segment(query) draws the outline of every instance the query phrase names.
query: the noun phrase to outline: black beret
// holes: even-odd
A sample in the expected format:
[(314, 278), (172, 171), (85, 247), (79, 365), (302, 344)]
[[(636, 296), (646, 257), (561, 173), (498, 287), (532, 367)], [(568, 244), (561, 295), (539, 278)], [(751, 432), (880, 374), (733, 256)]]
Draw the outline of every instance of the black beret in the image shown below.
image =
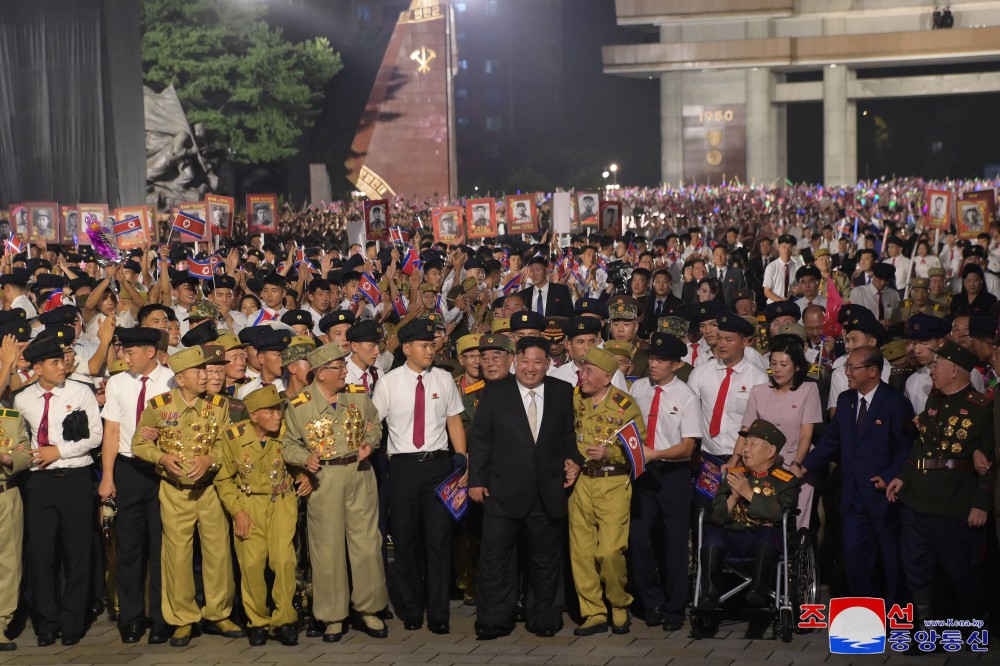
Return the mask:
[(483, 269), (484, 265), (482, 261), (478, 258), (474, 258), (467, 261), (464, 265), (465, 270), (472, 269)]
[(678, 361), (682, 359), (687, 353), (687, 347), (683, 342), (674, 336), (667, 333), (658, 332), (654, 332), (651, 337), (648, 352), (648, 356), (660, 359)]
[(342, 324), (354, 325), (355, 321), (355, 315), (351, 312), (347, 310), (337, 310), (323, 316), (319, 322), (319, 329), (325, 334), (331, 327)]
[(595, 317), (583, 316), (576, 316), (571, 318), (567, 321), (563, 330), (568, 338), (571, 339), (578, 335), (589, 334), (599, 334), (603, 325), (601, 321)]
[(128, 347), (147, 346), (157, 346), (160, 342), (162, 331), (159, 329), (148, 327), (136, 327), (128, 328), (118, 327), (116, 330), (116, 336), (120, 345), (124, 348)]
[(977, 244), (971, 244), (964, 247), (962, 254), (963, 258), (969, 258), (974, 256), (982, 259), (986, 259), (986, 249)]
[(18, 307), (10, 310), (0, 310), (0, 325), (5, 325), (11, 323), (26, 321), (26, 311), (22, 308)]
[(48, 273), (42, 273), (37, 276), (32, 289), (38, 291), (46, 289), (61, 289), (65, 284), (65, 278), (59, 275)]
[(585, 298), (578, 299), (574, 307), (574, 311), (576, 315), (589, 314), (596, 315), (604, 319), (608, 318), (609, 312), (607, 303), (596, 298), (585, 297)]
[(175, 289), (185, 284), (189, 284), (194, 289), (198, 280), (186, 272), (178, 271), (171, 269), (170, 274), (170, 279), (171, 287)]
[(991, 341), (995, 339), (997, 332), (997, 321), (995, 318), (983, 316), (971, 316), (969, 323), (969, 336), (975, 338), (985, 338)]
[(33, 273), (39, 269), (44, 268), (47, 270), (51, 270), (52, 266), (50, 262), (41, 258), (32, 258), (26, 261), (26, 268)]
[(7, 335), (14, 335), (18, 342), (27, 342), (31, 340), (31, 328), (26, 320), (16, 320), (0, 325), (0, 341)]
[(281, 316), (280, 321), (285, 324), (290, 326), (295, 325), (304, 325), (312, 329), (313, 324), (312, 315), (307, 311), (299, 309), (297, 310), (290, 310)]
[(123, 265), (123, 269), (132, 271), (136, 273), (140, 273), (142, 271), (142, 267), (138, 262), (130, 260), (131, 261), (126, 261)]
[(806, 277), (812, 277), (818, 280), (822, 277), (820, 270), (814, 266), (803, 266), (797, 270), (795, 276), (798, 281)]
[(45, 360), (56, 358), (64, 358), (64, 353), (63, 344), (57, 339), (53, 337), (37, 339), (28, 345), (23, 351), (23, 358), (30, 364), (41, 362)]
[(895, 275), (895, 267), (891, 264), (884, 262), (880, 262), (873, 265), (872, 272), (873, 276), (886, 281), (891, 280)]
[(355, 254), (348, 258), (344, 263), (343, 268), (345, 272), (350, 272), (362, 267), (365, 263), (365, 258), (359, 254)]
[(865, 306), (853, 303), (846, 303), (842, 305), (837, 318), (838, 323), (842, 325), (847, 323), (851, 319), (860, 312), (867, 310)]
[(742, 335), (746, 337), (752, 336), (755, 332), (755, 328), (745, 319), (741, 316), (731, 311), (722, 311), (716, 316), (719, 332), (734, 332)]
[(46, 326), (54, 325), (75, 324), (76, 320), (80, 313), (79, 309), (73, 305), (63, 305), (46, 312), (41, 313), (37, 318), (39, 322)]
[(16, 267), (10, 273), (0, 276), (0, 286), (7, 285), (13, 285), (22, 287), (26, 287), (31, 274), (27, 269)]
[(409, 322), (398, 330), (398, 339), (401, 344), (417, 341), (434, 341), (436, 332), (436, 326), (433, 321), (425, 318), (421, 318)]
[(724, 311), (724, 306), (717, 301), (707, 301), (698, 303), (694, 306), (692, 316), (686, 318), (696, 322), (702, 322), (716, 319), (719, 314)]
[(521, 311), (513, 314), (510, 318), (510, 331), (529, 329), (543, 331), (546, 327), (546, 321), (543, 315), (533, 311)]
[(256, 347), (256, 340), (258, 335), (263, 331), (271, 328), (270, 326), (262, 325), (257, 326), (251, 326), (243, 328), (238, 335), (238, 337), (241, 343), (250, 345)]
[(71, 346), (76, 338), (76, 332), (74, 327), (62, 325), (46, 327), (44, 330), (37, 334), (36, 339), (54, 339), (60, 342), (65, 347)]
[(905, 329), (907, 338), (915, 340), (929, 340), (947, 337), (951, 330), (951, 328), (947, 320), (927, 314), (915, 314), (906, 321)]
[(211, 320), (205, 320), (205, 322), (191, 328), (181, 339), (181, 343), (186, 347), (192, 347), (209, 343), (214, 341), (219, 337), (216, 322)]
[(878, 347), (882, 344), (886, 337), (886, 330), (875, 318), (873, 314), (868, 310), (860, 311), (853, 317), (844, 324), (844, 331), (848, 332), (857, 330), (870, 336), (876, 338)]
[(775, 319), (782, 316), (789, 316), (793, 317), (797, 320), (801, 318), (801, 312), (799, 306), (793, 301), (787, 300), (785, 301), (776, 301), (765, 306), (764, 313), (766, 322), (770, 323)]
[(94, 284), (93, 280), (88, 276), (83, 276), (72, 279), (67, 284), (74, 293), (81, 288), (88, 287), (92, 288)]
[(346, 333), (346, 337), (349, 342), (379, 342), (381, 338), (381, 334), (380, 327), (372, 320), (363, 320), (356, 323), (349, 328)]
[(236, 281), (235, 278), (229, 275), (217, 275), (214, 280), (214, 288), (222, 288), (235, 289), (236, 285)]
[(796, 237), (790, 234), (781, 234), (778, 238), (778, 244), (790, 244), (794, 246), (798, 243)]
[(283, 351), (291, 344), (292, 335), (289, 331), (276, 329), (270, 327), (266, 327), (255, 335), (254, 347), (260, 352), (267, 351)]

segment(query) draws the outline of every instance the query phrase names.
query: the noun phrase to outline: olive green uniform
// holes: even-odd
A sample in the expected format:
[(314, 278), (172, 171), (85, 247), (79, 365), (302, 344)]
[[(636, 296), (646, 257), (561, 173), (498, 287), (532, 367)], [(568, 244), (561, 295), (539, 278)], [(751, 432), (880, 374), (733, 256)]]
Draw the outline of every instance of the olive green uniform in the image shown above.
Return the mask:
[[(294, 538), (296, 524), (297, 506), (292, 474), (283, 461), (281, 440), (271, 437), (259, 440), (251, 422), (247, 421), (224, 430), (220, 448), (221, 468), (215, 479), (215, 486), (224, 508), (234, 518), (240, 511), (247, 512), (252, 524), (247, 539), (235, 539), (235, 549), (240, 568), (242, 601), (251, 627), (278, 627), (297, 622), (297, 613), (291, 603), (296, 590)], [(265, 578), (266, 566), (275, 574), (271, 595), (275, 607), (273, 613), (268, 613), (268, 590)]]
[[(135, 457), (154, 464), (163, 481), (158, 488), (163, 527), (162, 560), (162, 612), (167, 624), (178, 627), (194, 624), (203, 619), (210, 622), (219, 622), (229, 619), (235, 592), (230, 545), (231, 541), (229, 524), (218, 495), (213, 486), (211, 470), (195, 483), (186, 477), (176, 478), (158, 464), (167, 453), (180, 457), (182, 470), (187, 471), (195, 457), (208, 454), (218, 465), (221, 433), (230, 426), (227, 399), (220, 396), (200, 397), (186, 405), (178, 388), (147, 401), (131, 444)], [(193, 544), (196, 527), (201, 544), (203, 585), (205, 594), (204, 610), (197, 604), (193, 565)], [(159, 433), (156, 442), (143, 438), (143, 427), (155, 427)]]
[(582, 616), (586, 618), (607, 616), (602, 590), (613, 608), (627, 608), (632, 602), (632, 597), (625, 589), (627, 575), (625, 553), (627, 549), (632, 488), (625, 455), (616, 437), (616, 432), (634, 420), (640, 429), (641, 439), (645, 441), (645, 425), (640, 409), (629, 395), (612, 386), (600, 404), (593, 408), (591, 398), (577, 390), (574, 400), (575, 426), (579, 451), (586, 459), (588, 447), (599, 445), (608, 447), (607, 456), (601, 462), (589, 460), (582, 469), (569, 500), (569, 534), (572, 571)]
[(648, 343), (644, 341), (635, 341), (632, 343), (636, 345), (632, 358), (632, 368), (631, 375), (636, 378), (641, 378), (648, 377), (649, 366)]
[(904, 299), (897, 310), (893, 314), (892, 323), (901, 322), (905, 322), (911, 317), (917, 314), (924, 314), (936, 317), (943, 318), (949, 314), (949, 306), (933, 300), (929, 300), (924, 306), (917, 307), (911, 299)]
[[(303, 468), (312, 453), (318, 454), (322, 465), (316, 476), (315, 488), (308, 501), (309, 552), (313, 581), (314, 617), (324, 623), (342, 622), (347, 618), (350, 607), (363, 614), (375, 614), (386, 607), (388, 598), (381, 550), (382, 540), (378, 527), (378, 491), (370, 460), (357, 461), (357, 449), (363, 442), (375, 449), (380, 446), (382, 429), (379, 415), (363, 387), (352, 386), (338, 395), (335, 405), (329, 404), (317, 384), (313, 383), (289, 401), (285, 414), (286, 429), (282, 454), (286, 463)], [(348, 561), (351, 575), (348, 580)]]
[(743, 473), (754, 495), (749, 502), (742, 498), (738, 499), (731, 512), (727, 504), (732, 492), (727, 483), (721, 483), (711, 506), (711, 519), (713, 524), (734, 530), (765, 527), (780, 527), (784, 512), (796, 508), (800, 489), (798, 478), (786, 471), (779, 465), (774, 465), (760, 475), (750, 472)]
[(24, 527), (23, 520), (23, 506), (19, 490), (11, 481), (15, 475), (31, 466), (30, 455), (30, 441), (18, 410), (0, 408), (0, 453), (10, 455), (13, 460), (10, 466), (0, 466), (0, 564), (0, 632), (0, 643), (8, 642), (3, 633), (9, 625), (17, 606), (22, 572), (22, 551)]
[[(478, 505), (472, 504), (460, 524), (454, 527), (452, 543), (452, 557), (457, 586), (466, 596), (475, 597), (476, 565), (480, 543), (481, 525), (481, 516), (475, 521), (473, 512), (479, 512)], [(461, 416), (462, 423), (466, 434), (466, 441), (470, 441), (470, 431), (482, 391), (485, 387), (485, 380), (471, 381), (463, 374), (455, 380), (465, 409)]]

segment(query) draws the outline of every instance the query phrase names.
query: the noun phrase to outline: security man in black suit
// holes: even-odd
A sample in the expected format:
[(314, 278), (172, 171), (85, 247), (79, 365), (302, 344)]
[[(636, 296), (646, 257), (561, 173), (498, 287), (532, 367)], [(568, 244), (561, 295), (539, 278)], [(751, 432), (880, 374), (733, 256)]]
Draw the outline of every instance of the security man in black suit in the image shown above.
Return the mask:
[[(570, 317), (574, 316), (572, 296), (567, 286), (549, 281), (548, 266), (547, 260), (541, 256), (535, 256), (528, 263), (528, 273), (533, 286), (521, 291), (529, 310), (536, 312), (544, 316), (555, 316)], [(542, 298), (538, 299), (541, 292)]]
[(573, 484), (584, 461), (576, 446), (573, 413), (573, 386), (546, 374), (550, 360), (548, 342), (538, 336), (518, 340), (514, 375), (486, 384), (473, 422), (470, 446), (469, 498), (484, 504), (483, 532), (477, 586), (477, 636), (484, 641), (509, 634), (513, 628), (515, 604), (518, 597), (516, 565), (518, 533), (525, 529), (529, 554), (527, 576), (530, 581), (527, 609), (527, 628), (540, 636), (554, 636), (562, 627), (563, 586), (562, 581), (564, 537), (568, 510), (566, 489)]

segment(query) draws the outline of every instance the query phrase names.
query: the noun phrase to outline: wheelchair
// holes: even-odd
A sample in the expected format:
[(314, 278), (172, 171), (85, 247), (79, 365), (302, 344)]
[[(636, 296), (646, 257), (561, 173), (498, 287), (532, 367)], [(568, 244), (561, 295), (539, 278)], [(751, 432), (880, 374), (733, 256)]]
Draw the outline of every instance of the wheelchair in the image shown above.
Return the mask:
[[(819, 574), (816, 548), (813, 536), (806, 528), (795, 531), (795, 518), (797, 510), (784, 511), (782, 523), (782, 546), (776, 568), (774, 589), (770, 591), (771, 605), (765, 609), (755, 609), (741, 613), (750, 616), (752, 627), (755, 620), (760, 623), (762, 614), (772, 629), (772, 640), (780, 637), (783, 642), (791, 642), (793, 632), (806, 633), (809, 629), (798, 629), (797, 625), (803, 605), (818, 603), (820, 594)], [(700, 550), (703, 546), (703, 534), (707, 511), (702, 509), (698, 518), (698, 545), (694, 598), (690, 611), (691, 637), (697, 640), (714, 636), (723, 620), (740, 614), (735, 597), (752, 585), (752, 575), (747, 571), (752, 567), (753, 558), (726, 558), (723, 563), (719, 608), (698, 608), (702, 597), (703, 564)], [(736, 584), (727, 590), (726, 584), (730, 579)]]

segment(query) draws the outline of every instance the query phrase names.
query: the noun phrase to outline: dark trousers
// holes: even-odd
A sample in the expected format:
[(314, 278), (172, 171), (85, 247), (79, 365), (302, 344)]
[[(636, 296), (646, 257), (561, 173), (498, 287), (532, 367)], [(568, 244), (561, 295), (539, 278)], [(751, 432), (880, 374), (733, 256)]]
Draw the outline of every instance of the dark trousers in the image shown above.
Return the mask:
[(118, 556), (116, 568), (116, 577), (119, 605), (119, 625), (124, 626), (144, 619), (146, 606), (145, 602), (147, 563), (149, 574), (149, 615), (154, 625), (163, 625), (161, 597), (161, 558), (162, 524), (158, 497), (159, 481), (151, 464), (119, 455), (115, 461), (116, 501), (118, 510), (115, 523), (118, 542)]
[(531, 630), (550, 628), (557, 630), (561, 627), (564, 601), (563, 568), (563, 548), (566, 520), (554, 518), (547, 514), (536, 491), (532, 506), (527, 515), (518, 519), (499, 514), (487, 498), (484, 507), (482, 539), (477, 580), (477, 624), (513, 628), (515, 607), (520, 594), (518, 579), (518, 541), (525, 543), (527, 552), (525, 579), (529, 581), (526, 609), (527, 623)]
[[(30, 472), (25, 483), (25, 518), (28, 571), (31, 591), (30, 602), (37, 616), (37, 632), (54, 633), (61, 630), (63, 636), (81, 637), (84, 632), (90, 588), (93, 547), (93, 532), (96, 516), (90, 468)], [(62, 589), (60, 595), (57, 584), (60, 567), (62, 572)]]
[[(688, 540), (693, 492), (693, 481), (690, 463), (683, 462), (655, 461), (647, 465), (645, 473), (635, 481), (632, 493), (629, 548), (633, 571), (633, 581), (638, 596), (647, 610), (660, 609), (671, 618), (682, 619), (687, 599), (689, 554)], [(662, 521), (665, 571), (658, 575), (652, 536), (656, 520)]]
[[(901, 582), (899, 560), (898, 512), (895, 506), (890, 506), (880, 515), (868, 511), (857, 495), (858, 492), (868, 492), (869, 488), (855, 489), (846, 486), (841, 497), (842, 536), (844, 555), (844, 564), (849, 594), (853, 596), (878, 597), (884, 598), (888, 604), (901, 602)], [(879, 585), (880, 572), (885, 582)], [(852, 479), (846, 479), (844, 484), (853, 483)]]
[[(450, 577), (450, 553), (452, 517), (436, 494), (436, 488), (452, 471), (450, 455), (421, 462), (412, 457), (392, 456), (389, 463), (389, 505), (393, 531), (395, 577), (401, 605), (398, 613), (404, 621), (421, 621), (426, 607), (428, 621), (445, 622), (449, 621)], [(422, 583), (423, 577), (420, 549), (421, 541), (424, 545), (424, 564), (426, 568), (426, 589)]]
[(769, 549), (781, 554), (782, 550), (781, 541), (782, 537), (781, 528), (776, 526), (758, 526), (739, 529), (729, 529), (716, 525), (705, 525), (703, 548), (720, 547), (724, 549), (726, 557), (743, 558), (755, 557), (758, 553)]

